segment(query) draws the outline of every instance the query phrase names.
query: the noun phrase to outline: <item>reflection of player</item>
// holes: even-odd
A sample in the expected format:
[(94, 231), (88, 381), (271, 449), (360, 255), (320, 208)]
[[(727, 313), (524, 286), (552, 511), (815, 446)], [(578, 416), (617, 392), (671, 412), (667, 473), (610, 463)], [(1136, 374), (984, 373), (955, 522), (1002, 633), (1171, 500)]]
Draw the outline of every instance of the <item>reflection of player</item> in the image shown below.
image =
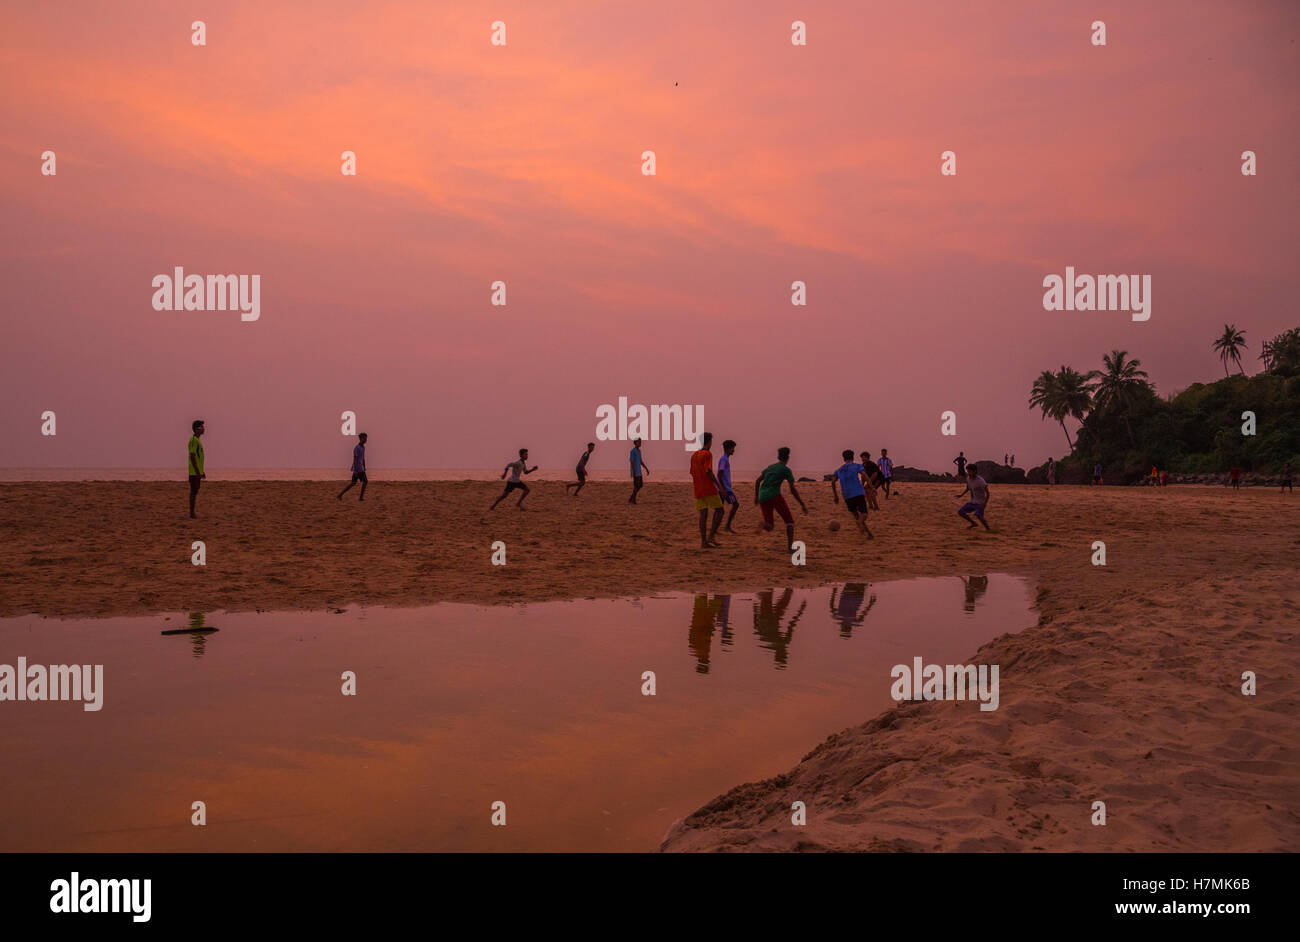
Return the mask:
[(215, 627), (210, 627), (205, 624), (205, 612), (190, 612), (189, 617), (189, 628), (166, 629), (159, 631), (162, 636), (187, 634), (191, 638), (193, 657), (200, 657), (204, 654), (207, 636), (220, 630)]
[(695, 596), (694, 605), (688, 636), (688, 646), (692, 654), (697, 659), (696, 671), (703, 674), (709, 671), (711, 640), (715, 627), (722, 629), (722, 644), (730, 644), (729, 618), (730, 595), (722, 595), (709, 598), (707, 594), (702, 593)]
[(720, 633), (720, 641), (723, 646), (730, 646), (733, 641), (733, 634), (730, 621), (730, 612), (731, 594), (721, 595), (722, 605), (717, 617), (717, 623)]
[[(853, 628), (861, 625), (876, 601), (876, 595), (872, 593), (868, 602), (866, 596), (868, 587), (867, 583), (847, 583), (841, 588), (837, 587), (832, 589), (829, 605), (832, 616), (841, 626), (841, 636), (849, 639)], [(861, 608), (866, 601), (866, 609)]]
[(964, 610), (968, 613), (974, 612), (975, 604), (988, 591), (989, 580), (988, 576), (977, 576), (973, 575), (969, 577), (959, 577), (963, 581), (965, 592)]
[(802, 601), (798, 610), (791, 618), (783, 633), (782, 626), (786, 612), (793, 598), (793, 590), (786, 588), (778, 601), (773, 601), (773, 590), (760, 590), (753, 612), (754, 630), (763, 647), (773, 651), (777, 668), (784, 669), (787, 661), (787, 650), (793, 634), (793, 630), (807, 605), (806, 600)]

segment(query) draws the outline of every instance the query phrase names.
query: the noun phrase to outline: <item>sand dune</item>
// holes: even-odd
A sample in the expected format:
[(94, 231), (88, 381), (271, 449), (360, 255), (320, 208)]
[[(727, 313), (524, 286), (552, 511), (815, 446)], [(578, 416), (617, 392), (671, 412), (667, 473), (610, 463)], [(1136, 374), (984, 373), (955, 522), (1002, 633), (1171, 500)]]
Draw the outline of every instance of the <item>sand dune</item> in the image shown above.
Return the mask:
[[(1060, 569), (1040, 580), (1040, 625), (987, 644), (972, 661), (1001, 665), (1001, 705), (995, 713), (980, 713), (972, 703), (908, 703), (825, 740), (794, 769), (774, 779), (733, 789), (676, 826), (665, 843), (668, 850), (1238, 851), (1295, 850), (1300, 846), (1300, 740), (1297, 736), (1300, 654), (1294, 616), (1300, 596), (1293, 570), (1182, 578), (1166, 571), (1141, 580)], [(791, 828), (789, 808), (799, 799), (809, 806), (807, 827)], [(1255, 670), (1261, 685), (1256, 697), (1242, 696), (1240, 675)], [(1094, 800), (1106, 802), (1106, 827), (1090, 822)]]

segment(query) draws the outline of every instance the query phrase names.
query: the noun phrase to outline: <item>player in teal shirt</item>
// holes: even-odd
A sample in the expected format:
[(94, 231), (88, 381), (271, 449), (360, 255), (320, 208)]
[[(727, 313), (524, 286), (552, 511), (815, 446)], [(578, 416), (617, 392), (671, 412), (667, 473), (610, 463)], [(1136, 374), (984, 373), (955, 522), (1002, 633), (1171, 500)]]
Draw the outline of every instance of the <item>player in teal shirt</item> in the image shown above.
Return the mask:
[(803, 513), (807, 515), (807, 509), (795, 485), (795, 478), (787, 463), (790, 456), (790, 448), (782, 446), (778, 451), (778, 461), (764, 469), (755, 483), (755, 503), (760, 505), (763, 518), (763, 529), (771, 531), (774, 527), (774, 513), (780, 514), (787, 526), (787, 549), (793, 552), (794, 532), (793, 516), (781, 492), (782, 483), (788, 481), (791, 494), (798, 502)]

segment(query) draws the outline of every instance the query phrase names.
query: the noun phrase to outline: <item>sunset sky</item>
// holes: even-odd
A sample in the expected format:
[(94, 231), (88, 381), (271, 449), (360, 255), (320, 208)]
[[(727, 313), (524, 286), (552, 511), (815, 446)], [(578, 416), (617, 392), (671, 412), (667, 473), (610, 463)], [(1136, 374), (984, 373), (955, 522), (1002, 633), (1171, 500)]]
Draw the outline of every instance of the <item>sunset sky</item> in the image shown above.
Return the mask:
[[(1043, 368), (1095, 369), (1110, 348), (1128, 349), (1164, 394), (1224, 373), (1211, 345), (1227, 320), (1246, 330), (1250, 373), (1263, 340), (1300, 323), (1297, 307), (1300, 4), (1288, 2), (767, 2), (230, 2), (6, 3), (0, 9), (0, 269), (4, 308), (0, 385), (0, 467), (183, 467), (191, 418), (206, 418), (209, 467), (348, 467), (339, 414), (352, 409), (371, 438), (371, 467), (498, 467), (523, 445), (543, 467), (571, 467), (604, 402), (704, 404), (707, 428), (741, 442), (740, 468), (766, 465), (779, 444), (793, 446), (795, 471), (829, 471), (842, 448), (888, 448), (898, 463), (947, 471), (956, 452), (1034, 464), (1066, 450), (1061, 429), (1026, 406), (1031, 383)], [(1151, 274), (1153, 316), (1044, 311), (1042, 279), (1071, 265), (1081, 272)], [(261, 320), (243, 324), (237, 312), (154, 311), (152, 278), (177, 266), (196, 274), (261, 274)], [(682, 445), (656, 442), (646, 452), (651, 466), (686, 467)], [(593, 457), (593, 468), (623, 468), (627, 446), (612, 442)], [(958, 437), (940, 436), (942, 411), (957, 412)], [(793, 280), (808, 283), (808, 306), (789, 304)], [(1240, 174), (1242, 150), (1257, 152), (1258, 176)], [(939, 175), (942, 151), (957, 153), (957, 176)], [(489, 304), (493, 281), (507, 282), (508, 306)], [(40, 435), (42, 411), (57, 412), (57, 436)], [(641, 151), (657, 152), (657, 176), (641, 175)], [(1107, 46), (1091, 45), (1091, 21), (1106, 22)], [(357, 176), (340, 174), (342, 151), (357, 153)], [(207, 46), (192, 46), (190, 23), (206, 22)], [(490, 44), (492, 21), (506, 22), (507, 46)], [(807, 22), (808, 45), (790, 44), (795, 19)], [(40, 174), (44, 150), (57, 153), (57, 176)]]

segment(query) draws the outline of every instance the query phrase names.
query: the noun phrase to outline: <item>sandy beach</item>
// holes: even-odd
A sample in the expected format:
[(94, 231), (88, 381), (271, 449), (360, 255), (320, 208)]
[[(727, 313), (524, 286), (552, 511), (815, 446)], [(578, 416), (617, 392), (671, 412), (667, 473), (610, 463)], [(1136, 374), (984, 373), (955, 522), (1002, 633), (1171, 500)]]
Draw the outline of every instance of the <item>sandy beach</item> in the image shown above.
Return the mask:
[[(540, 482), (521, 513), (510, 501), (487, 513), (500, 486), (485, 482), (374, 482), (364, 503), (334, 500), (338, 484), (313, 482), (213, 482), (203, 486), (199, 520), (187, 519), (184, 483), (30, 483), (0, 485), (0, 613), (83, 617), (180, 611), (319, 609), (354, 604), (408, 606), (444, 601), (486, 603), (817, 585), (840, 580), (1002, 572), (1028, 575), (1037, 587), (1038, 625), (987, 644), (971, 660), (1001, 665), (1001, 708), (982, 714), (970, 703), (906, 703), (829, 738), (783, 776), (735, 788), (677, 824), (663, 846), (668, 850), (952, 850), (1239, 851), (1300, 849), (1299, 647), (1296, 643), (1300, 502), (1272, 489), (995, 487), (988, 511), (994, 532), (968, 531), (957, 517), (957, 485), (907, 484), (870, 521), (877, 539), (864, 542), (824, 484), (801, 486), (811, 513), (796, 516), (797, 538), (807, 541), (807, 566), (792, 567), (778, 535), (756, 532), (757, 509), (745, 504), (721, 549), (700, 551), (687, 484), (648, 484), (637, 507), (626, 503), (627, 486), (596, 482), (574, 499), (557, 483)], [(809, 806), (807, 827), (788, 826), (795, 799)], [(1258, 676), (1258, 695), (1242, 696), (1240, 675), (1249, 669)], [(1107, 803), (1106, 827), (1089, 824), (1094, 800)], [(506, 543), (508, 566), (490, 565), (494, 541)], [(189, 562), (194, 540), (206, 543), (206, 567)], [(1091, 565), (1095, 540), (1106, 542), (1107, 566)]]

